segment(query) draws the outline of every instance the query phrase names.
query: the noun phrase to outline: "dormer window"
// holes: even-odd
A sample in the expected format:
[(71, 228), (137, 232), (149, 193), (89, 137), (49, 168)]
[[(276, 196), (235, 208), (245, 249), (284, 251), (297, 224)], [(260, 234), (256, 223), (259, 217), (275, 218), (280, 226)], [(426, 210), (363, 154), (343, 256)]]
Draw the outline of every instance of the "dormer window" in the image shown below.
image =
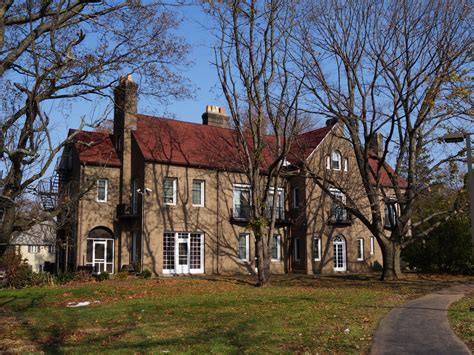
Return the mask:
[(331, 152), (331, 169), (336, 170), (341, 170), (342, 161), (342, 157), (340, 152), (336, 150)]

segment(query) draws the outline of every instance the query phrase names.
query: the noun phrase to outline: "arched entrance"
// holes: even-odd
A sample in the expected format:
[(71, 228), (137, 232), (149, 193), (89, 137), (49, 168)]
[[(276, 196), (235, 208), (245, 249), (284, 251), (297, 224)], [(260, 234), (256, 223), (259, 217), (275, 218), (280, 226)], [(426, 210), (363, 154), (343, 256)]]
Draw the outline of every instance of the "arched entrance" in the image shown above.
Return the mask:
[(334, 271), (346, 271), (346, 242), (343, 236), (339, 235), (338, 235), (334, 237), (333, 242), (333, 263)]
[(100, 273), (105, 271), (110, 273), (114, 273), (114, 240), (112, 231), (105, 227), (96, 227), (89, 232), (87, 240), (87, 248), (86, 265), (92, 266), (94, 273)]

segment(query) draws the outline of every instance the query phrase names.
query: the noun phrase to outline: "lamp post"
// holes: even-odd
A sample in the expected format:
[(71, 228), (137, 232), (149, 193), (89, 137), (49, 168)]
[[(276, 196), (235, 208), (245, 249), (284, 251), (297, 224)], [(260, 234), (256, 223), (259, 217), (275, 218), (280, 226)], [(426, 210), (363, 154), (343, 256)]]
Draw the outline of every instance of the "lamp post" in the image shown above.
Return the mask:
[(468, 183), (470, 206), (471, 233), (471, 241), (473, 249), (474, 247), (474, 180), (472, 164), (472, 156), (471, 135), (474, 135), (474, 133), (459, 132), (451, 133), (440, 138), (447, 143), (458, 143), (466, 141), (467, 160), (468, 172)]
[(144, 250), (144, 221), (145, 213), (144, 209), (145, 203), (145, 198), (146, 194), (150, 193), (153, 191), (149, 188), (145, 188), (143, 192), (140, 188), (135, 191), (140, 194), (142, 198), (141, 199), (141, 233), (140, 254), (140, 272), (143, 272), (144, 268), (143, 266)]

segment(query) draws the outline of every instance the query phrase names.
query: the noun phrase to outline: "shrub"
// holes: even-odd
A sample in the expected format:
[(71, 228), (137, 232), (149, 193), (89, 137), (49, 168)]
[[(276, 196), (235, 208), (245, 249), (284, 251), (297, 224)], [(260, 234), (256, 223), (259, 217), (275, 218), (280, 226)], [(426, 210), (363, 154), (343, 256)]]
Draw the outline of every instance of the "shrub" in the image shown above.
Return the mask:
[(4, 283), (7, 287), (20, 288), (26, 287), (30, 285), (31, 281), (32, 274), (33, 274), (25, 260), (22, 260), (21, 254), (17, 253), (14, 249), (8, 249), (4, 254), (0, 262), (5, 271), (5, 278)]
[(32, 273), (31, 275), (30, 282), (29, 286), (52, 286), (56, 284), (56, 277), (50, 273), (46, 272), (41, 272), (43, 273)]
[(94, 281), (95, 279), (92, 275), (92, 274), (89, 270), (83, 269), (84, 270), (80, 270), (74, 273), (73, 280), (75, 282), (87, 282)]
[(98, 281), (102, 281), (107, 280), (110, 278), (110, 274), (107, 272), (101, 272), (101, 273), (95, 276)]
[(139, 274), (138, 275), (138, 276), (144, 279), (147, 279), (151, 278), (152, 274), (150, 270), (146, 269), (145, 269)]
[(469, 221), (467, 218), (455, 218), (444, 223), (430, 233), (429, 237), (416, 241), (404, 249), (402, 253), (402, 258), (412, 267), (416, 267), (424, 271), (433, 271), (454, 273), (461, 274), (474, 274), (474, 254), (472, 250)]
[(74, 272), (69, 272), (62, 272), (58, 274), (57, 279), (58, 283), (60, 283), (62, 284), (70, 282), (74, 280), (75, 274)]

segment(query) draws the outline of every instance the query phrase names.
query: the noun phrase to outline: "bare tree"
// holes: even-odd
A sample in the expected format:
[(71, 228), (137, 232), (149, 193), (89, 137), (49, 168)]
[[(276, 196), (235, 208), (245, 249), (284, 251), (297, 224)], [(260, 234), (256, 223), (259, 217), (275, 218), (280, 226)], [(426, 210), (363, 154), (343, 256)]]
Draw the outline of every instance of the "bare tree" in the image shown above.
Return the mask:
[(0, 118), (0, 168), (4, 173), (2, 180), (2, 208), (4, 216), (0, 234), (0, 254), (7, 244), (13, 231), (25, 228), (15, 224), (15, 201), (26, 193), (31, 192), (31, 188), (50, 168), (57, 154), (73, 137), (62, 140), (54, 136), (55, 121), (47, 113), (53, 100), (61, 100), (61, 105), (72, 99), (90, 100), (94, 96), (105, 97), (122, 73), (137, 73), (142, 79), (143, 92), (164, 100), (169, 94), (175, 97), (185, 94), (182, 77), (177, 73), (184, 63), (188, 47), (171, 32), (178, 24), (177, 17), (160, 2), (118, 1), (76, 0), (72, 1), (56, 0), (37, 1), (25, 0), (20, 1), (2, 0), (0, 4), (0, 76), (2, 112)]
[(212, 4), (209, 8), (210, 13), (216, 21), (218, 42), (215, 48), (215, 64), (223, 91), (229, 107), (233, 125), (236, 133), (236, 144), (241, 152), (242, 166), (250, 186), (250, 219), (249, 226), (255, 235), (257, 248), (258, 285), (263, 286), (267, 283), (270, 277), (271, 244), (276, 218), (277, 190), (291, 144), (300, 127), (298, 116), (298, 99), (301, 88), (301, 80), (296, 80), (291, 74), (290, 42), (291, 32), (295, 25), (295, 13), (292, 1), (283, 0), (249, 1), (234, 0), (229, 2)]
[[(472, 32), (469, 27), (472, 22), (471, 4), (467, 1), (381, 1), (363, 0), (359, 1), (325, 0), (314, 3), (307, 3), (304, 7), (305, 20), (301, 22), (301, 37), (295, 37), (303, 51), (300, 63), (307, 77), (306, 86), (312, 106), (312, 111), (335, 120), (343, 125), (346, 136), (352, 144), (367, 201), (366, 210), (348, 201), (346, 208), (362, 221), (376, 238), (382, 250), (383, 258), (383, 280), (394, 279), (400, 275), (400, 249), (411, 241), (411, 219), (416, 199), (420, 192), (418, 160), (427, 151), (433, 157), (427, 170), (432, 171), (453, 157), (440, 158), (436, 138), (447, 127), (452, 127), (456, 124), (472, 124), (472, 105), (458, 104), (460, 94), (472, 101), (471, 84), (468, 80), (472, 63)], [(423, 223), (450, 211), (439, 211), (418, 222)], [(394, 169), (386, 167), (389, 162)]]

